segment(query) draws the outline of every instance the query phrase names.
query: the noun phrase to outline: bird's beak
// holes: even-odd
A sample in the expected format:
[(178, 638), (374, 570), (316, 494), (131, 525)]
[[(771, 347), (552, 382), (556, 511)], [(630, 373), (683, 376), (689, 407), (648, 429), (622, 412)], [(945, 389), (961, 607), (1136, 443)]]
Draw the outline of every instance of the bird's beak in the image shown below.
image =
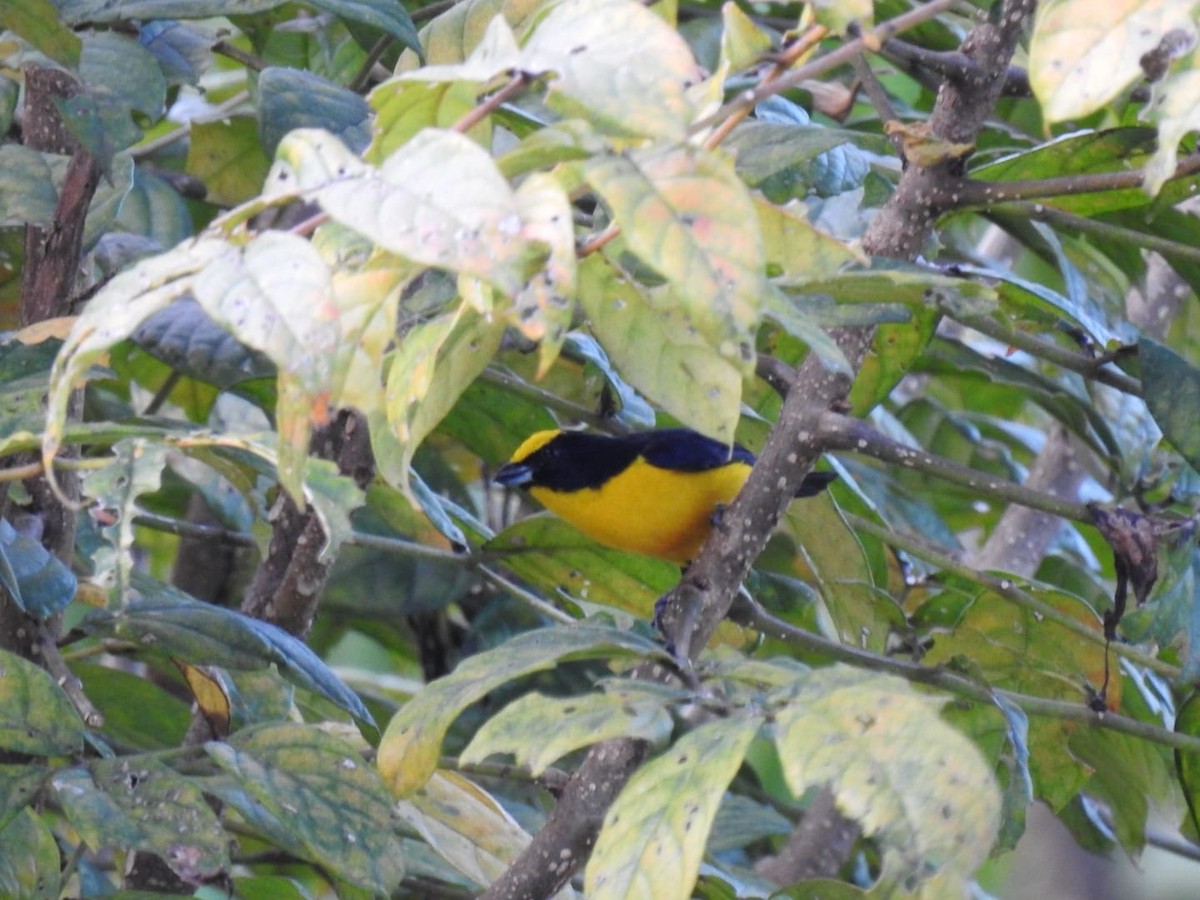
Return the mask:
[(508, 487), (520, 487), (529, 484), (533, 478), (533, 471), (529, 465), (522, 463), (508, 463), (499, 469), (493, 479), (495, 483)]

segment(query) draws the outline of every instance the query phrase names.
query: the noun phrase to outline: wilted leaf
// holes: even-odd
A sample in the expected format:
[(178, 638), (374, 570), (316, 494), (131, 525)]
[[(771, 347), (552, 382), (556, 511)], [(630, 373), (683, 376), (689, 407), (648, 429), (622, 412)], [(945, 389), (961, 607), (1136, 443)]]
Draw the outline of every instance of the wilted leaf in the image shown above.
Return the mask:
[(464, 709), (497, 687), (522, 676), (543, 670), (562, 660), (634, 655), (657, 656), (663, 651), (652, 642), (620, 630), (583, 624), (570, 628), (548, 628), (524, 633), (497, 648), (467, 658), (452, 673), (429, 684), (393, 717), (379, 746), (378, 767), (394, 795), (406, 796), (426, 782), (435, 769), (446, 730)]
[(942, 721), (937, 712), (944, 700), (919, 692), (902, 679), (838, 666), (811, 671), (774, 696), (783, 706), (776, 715), (776, 741), (787, 784), (798, 797), (811, 786), (829, 785), (840, 810), (880, 844), (884, 878), (911, 887), (936, 877), (961, 890), (988, 855), (999, 829), (1000, 795), (989, 765), (969, 739)]
[(107, 847), (136, 848), (156, 854), (185, 880), (209, 879), (229, 869), (230, 863), (227, 836), (200, 790), (192, 782), (153, 760), (117, 758), (94, 761), (88, 769), (74, 768), (58, 772), (50, 781), (74, 830), (96, 851)]
[(0, 749), (17, 753), (42, 756), (68, 755), (81, 751), (84, 732), (83, 724), (68, 698), (45, 670), (15, 654), (0, 650)]
[(204, 747), (216, 763), (239, 780), (251, 797), (265, 808), (312, 860), (348, 882), (375, 893), (387, 895), (396, 889), (405, 870), (391, 815), (391, 800), (382, 781), (352, 745), (311, 725), (286, 724), (241, 731), (227, 743), (211, 742)]
[(644, 765), (633, 775), (607, 813), (585, 873), (585, 888), (588, 898), (645, 898), (651, 900), (691, 897), (711, 826), (721, 799), (763, 722), (757, 718), (729, 718), (712, 721), (685, 735), (664, 754)]

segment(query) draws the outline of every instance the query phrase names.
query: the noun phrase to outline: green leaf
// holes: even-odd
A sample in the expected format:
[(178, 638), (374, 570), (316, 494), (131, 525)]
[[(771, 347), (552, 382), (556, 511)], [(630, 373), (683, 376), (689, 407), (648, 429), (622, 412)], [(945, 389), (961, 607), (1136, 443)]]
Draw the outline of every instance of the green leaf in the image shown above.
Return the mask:
[(84, 733), (83, 723), (66, 695), (45, 670), (15, 654), (0, 649), (0, 749), (22, 754), (45, 756), (66, 755), (81, 752)]
[[(1192, 834), (1200, 833), (1200, 754), (1182, 750), (1175, 750), (1176, 769), (1187, 806)], [(1200, 694), (1194, 692), (1180, 705), (1176, 716), (1174, 730), (1178, 733), (1194, 737), (1200, 735)]]
[(0, 834), (22, 811), (35, 797), (47, 775), (47, 770), (44, 766), (31, 764), (26, 765), (4, 764), (0, 766)]
[(600, 693), (592, 693), (576, 697), (554, 698), (535, 692), (523, 696), (511, 703), (486, 723), (459, 757), (463, 765), (477, 764), (496, 752), (513, 754), (517, 766), (527, 767), (533, 776), (538, 777), (554, 762), (574, 750), (607, 740), (622, 737), (637, 738), (657, 745), (664, 743), (670, 735), (673, 723), (660, 698), (618, 688)]
[(682, 141), (694, 113), (685, 89), (699, 78), (699, 70), (690, 49), (679, 33), (642, 4), (629, 0), (567, 0), (552, 7), (537, 25), (521, 53), (521, 69), (533, 72), (553, 72), (557, 76), (550, 81), (547, 103), (565, 118), (582, 115), (600, 128), (619, 135), (656, 137), (675, 142)]
[(396, 0), (303, 0), (304, 5), (325, 10), (343, 19), (363, 23), (377, 28), (394, 37), (404, 46), (419, 54), (422, 50), (415, 26), (407, 9)]
[(813, 786), (827, 785), (833, 790), (839, 809), (879, 843), (885, 883), (903, 884), (908, 890), (937, 878), (950, 897), (958, 895), (987, 856), (997, 837), (1001, 799), (991, 769), (973, 743), (939, 718), (938, 709), (945, 700), (925, 694), (899, 678), (838, 666), (810, 671), (774, 696), (782, 705), (776, 716), (776, 742), (785, 778), (797, 797)]
[(695, 328), (716, 351), (746, 371), (754, 365), (753, 336), (759, 320), (765, 263), (754, 206), (747, 190), (724, 159), (714, 154), (682, 148), (597, 157), (585, 165), (586, 177), (612, 211), (627, 249), (668, 280), (673, 290), (667, 308), (677, 313), (683, 326)]
[(70, 824), (91, 848), (137, 848), (156, 854), (178, 874), (188, 881), (212, 878), (230, 869), (228, 837), (200, 790), (192, 782), (152, 759), (114, 759), (94, 761), (88, 769), (74, 768), (58, 772), (50, 780)]
[(1152, 416), (1164, 435), (1193, 468), (1200, 468), (1200, 424), (1193, 412), (1200, 407), (1200, 370), (1170, 348), (1144, 336), (1138, 343), (1138, 358), (1140, 362), (1144, 395)]
[(60, 896), (62, 862), (54, 834), (43, 818), (29, 810), (23, 810), (21, 814), (0, 831), (0, 895), (18, 900), (54, 900)]
[(0, 26), (15, 33), (39, 51), (65, 67), (74, 68), (79, 64), (82, 42), (76, 35), (59, 20), (58, 11), (50, 0), (0, 0)]
[(253, 800), (262, 805), (309, 858), (342, 879), (367, 890), (386, 895), (395, 890), (404, 874), (404, 863), (391, 818), (392, 802), (383, 783), (354, 746), (311, 725), (285, 724), (247, 730), (234, 735), (228, 743), (209, 742), (204, 748), (216, 763), (236, 778)]
[(249, 116), (238, 115), (211, 122), (197, 122), (192, 124), (189, 131), (188, 152), (185, 172), (201, 181), (205, 185), (206, 200), (219, 206), (235, 206), (251, 199), (264, 189), (264, 183), (270, 167), (270, 160), (261, 146), (257, 120)]
[(100, 31), (84, 35), (80, 69), (80, 77), (87, 90), (103, 104), (122, 110), (126, 116), (133, 110), (154, 121), (164, 113), (167, 85), (157, 61), (151, 53), (135, 40), (113, 31)]
[(397, 814), (422, 837), (428, 845), (459, 872), (481, 888), (497, 880), (529, 843), (530, 838), (499, 802), (480, 787), (454, 772), (438, 771), (415, 793), (397, 803)]
[(37, 539), (18, 533), (6, 519), (0, 518), (0, 588), (4, 589), (20, 609), (44, 620), (65, 608), (74, 597), (77, 585), (75, 575), (57, 557), (47, 551)]
[(663, 651), (651, 641), (615, 629), (583, 624), (570, 628), (547, 628), (521, 634), (500, 647), (467, 658), (451, 673), (428, 685), (392, 718), (379, 746), (378, 767), (394, 795), (405, 796), (426, 782), (435, 769), (445, 732), (464, 709), (498, 687), (525, 675), (544, 670), (563, 660), (634, 656), (659, 657)]
[(753, 199), (760, 231), (762, 235), (767, 271), (774, 283), (783, 286), (799, 286), (817, 280), (833, 278), (849, 266), (867, 264), (866, 256), (851, 246), (819, 230), (790, 207), (779, 207), (758, 196)]
[(894, 630), (902, 631), (904, 627), (903, 613), (884, 588), (877, 585), (862, 541), (846, 523), (834, 500), (827, 493), (822, 495), (793, 503), (785, 514), (789, 532), (797, 541), (800, 555), (808, 566), (827, 613), (836, 629), (839, 640), (879, 653), (884, 651)]
[(644, 290), (597, 254), (585, 259), (579, 267), (579, 301), (588, 317), (588, 324), (623, 377), (634, 387), (668, 413), (698, 431), (731, 442), (741, 412), (742, 376), (739, 367), (690, 330), (677, 317), (653, 307)]
[(178, 590), (139, 573), (134, 573), (132, 584), (138, 594), (120, 611), (94, 610), (86, 616), (81, 626), (90, 632), (113, 634), (140, 644), (145, 644), (193, 663), (252, 670), (265, 668), (273, 662), (293, 684), (322, 696), (362, 721), (373, 725), (373, 720), (361, 701), (306, 644), (276, 626), (244, 615), (238, 612), (196, 600)]
[(146, 352), (169, 365), (173, 370), (224, 389), (246, 380), (274, 375), (276, 368), (265, 355), (241, 342), (225, 328), (215, 322), (199, 303), (188, 297), (179, 300), (148, 318), (137, 327), (132, 336), (133, 341)]
[(190, 723), (190, 706), (157, 681), (119, 669), (95, 665), (78, 664), (72, 668), (83, 684), (84, 692), (104, 717), (103, 736), (117, 744), (147, 750), (164, 750), (180, 747)]
[(810, 164), (822, 154), (845, 144), (863, 141), (863, 135), (857, 132), (818, 126), (793, 124), (776, 121), (760, 121), (752, 120), (743, 123), (734, 130), (723, 146), (736, 157), (736, 171), (746, 183), (756, 187), (775, 175), (806, 163)]
[[(425, 128), (449, 129), (477, 104), (478, 85), (462, 82), (426, 83), (396, 78), (378, 85), (369, 96), (369, 103), (377, 111), (373, 122), (374, 138), (364, 158), (374, 164), (381, 163)], [(485, 120), (467, 133), (474, 139), (490, 133), (490, 120)]]
[(721, 7), (722, 27), (719, 72), (722, 66), (728, 66), (727, 72), (737, 72), (756, 64), (773, 48), (774, 42), (772, 37), (751, 19), (736, 4), (726, 3)]
[[(972, 667), (995, 687), (1043, 697), (1086, 703), (1085, 685), (1101, 686), (1105, 669), (1104, 644), (1086, 640), (1040, 613), (1019, 606), (990, 591), (980, 591), (965, 609), (950, 633), (937, 634), (923, 661), (931, 666), (956, 662)], [(1029, 727), (1030, 766), (1037, 795), (1056, 810), (1075, 795), (1086, 779), (1085, 771), (1068, 751), (1067, 742), (1078, 726), (1073, 722), (1035, 717)], [(1085, 603), (1064, 593), (1038, 589), (1037, 598), (1068, 617), (1079, 620), (1101, 633), (1098, 617)], [(1119, 685), (1115, 680), (1109, 684), (1109, 697), (1115, 704), (1119, 697)], [(1115, 657), (1110, 668), (1117, 669)]]
[(709, 722), (682, 737), (668, 752), (644, 765), (633, 775), (607, 813), (585, 872), (585, 890), (589, 898), (644, 898), (656, 900), (691, 897), (710, 830), (722, 797), (763, 722), (758, 718), (727, 718)]
[(521, 579), (548, 595), (556, 593), (587, 609), (597, 607), (623, 610), (643, 619), (651, 615), (654, 602), (679, 580), (678, 567), (663, 560), (604, 547), (556, 517), (548, 514), (527, 517), (511, 526), (483, 546), (482, 550), (503, 554), (506, 568)]
[(258, 83), (259, 103), (257, 109), (261, 145), (268, 154), (273, 154), (283, 137), (293, 129), (322, 127), (334, 134), (355, 152), (361, 152), (370, 140), (369, 105), (359, 95), (310, 72), (282, 67), (268, 67), (260, 73)]
[(288, 0), (121, 0), (115, 4), (112, 0), (62, 0), (57, 4), (63, 17), (69, 24), (76, 25), (87, 22), (104, 23), (118, 21), (163, 19), (194, 19), (235, 14), (246, 15), (267, 11), (283, 4)]
[(49, 225), (53, 220), (58, 197), (47, 155), (19, 144), (8, 143), (0, 146), (0, 225), (7, 227), (29, 224)]

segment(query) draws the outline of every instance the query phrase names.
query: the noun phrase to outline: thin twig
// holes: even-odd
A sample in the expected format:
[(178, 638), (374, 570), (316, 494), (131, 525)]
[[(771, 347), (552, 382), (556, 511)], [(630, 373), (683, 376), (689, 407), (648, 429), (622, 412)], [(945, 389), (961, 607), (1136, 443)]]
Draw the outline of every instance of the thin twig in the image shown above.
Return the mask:
[[(958, 209), (977, 207), (989, 208), (1001, 203), (1043, 199), (1091, 193), (1108, 192), (1141, 188), (1144, 182), (1144, 168), (1109, 172), (1078, 174), (1023, 181), (990, 181), (966, 180), (955, 188), (954, 207)], [(1182, 159), (1170, 179), (1184, 177), (1200, 172), (1200, 152)]]
[(527, 590), (489, 567), (481, 565), (476, 568), (484, 578), (522, 602), (526, 604), (559, 624), (571, 625), (578, 624), (575, 618), (557, 608), (532, 592)]
[(214, 53), (224, 56), (237, 62), (256, 72), (261, 72), (270, 66), (268, 62), (257, 56), (242, 50), (236, 46), (225, 40), (219, 40), (210, 47)]
[(391, 34), (383, 33), (368, 52), (358, 71), (349, 83), (348, 88), (355, 93), (361, 93), (369, 85), (372, 70), (395, 40)]
[(453, 125), (451, 130), (461, 133), (465, 133), (504, 104), (527, 88), (535, 80), (533, 76), (525, 72), (517, 72), (512, 77), (509, 82), (489, 96), (466, 114), (457, 122)]
[(893, 674), (915, 683), (935, 687), (964, 698), (989, 705), (1002, 698), (1031, 714), (1061, 720), (1083, 722), (1093, 726), (1129, 735), (1191, 753), (1200, 753), (1200, 737), (1175, 732), (1111, 712), (1096, 712), (1083, 702), (1077, 702), (1050, 699), (986, 686), (942, 667), (931, 667), (907, 660), (883, 656), (846, 644), (838, 643), (804, 630), (771, 615), (755, 602), (744, 599), (739, 608), (742, 623), (772, 637), (788, 642), (798, 649), (818, 654), (865, 669)]
[(1040, 618), (1054, 623), (1140, 666), (1158, 673), (1174, 681), (1180, 677), (1180, 669), (1131, 645), (1106, 641), (1102, 631), (1051, 606), (1019, 587), (1013, 579), (980, 571), (969, 566), (920, 537), (885, 526), (851, 513), (843, 513), (848, 525), (857, 531), (874, 536), (892, 547), (927, 561), (943, 571), (976, 583), (990, 590), (1017, 606), (1030, 611)]
[(1024, 332), (1010, 325), (1007, 320), (1000, 320), (987, 316), (977, 316), (963, 313), (944, 304), (939, 304), (943, 314), (980, 333), (1071, 371), (1076, 372), (1095, 381), (1134, 396), (1140, 397), (1144, 394), (1140, 382), (1120, 371), (1108, 368), (1111, 359), (1092, 357), (1072, 351)]
[(931, 0), (931, 1), (879, 25), (862, 37), (848, 42), (829, 53), (791, 71), (769, 83), (744, 92), (709, 116), (693, 124), (689, 129), (689, 135), (700, 133), (745, 109), (750, 109), (769, 97), (799, 85), (804, 81), (816, 78), (841, 65), (849, 63), (870, 44), (878, 46), (895, 35), (912, 28), (956, 6), (960, 0)]
[(819, 440), (826, 449), (847, 451), (864, 454), (880, 460), (916, 470), (994, 497), (1064, 518), (1093, 525), (1093, 516), (1087, 504), (1049, 495), (936, 456), (922, 449), (912, 447), (886, 437), (866, 422), (833, 412), (823, 412), (819, 418)]
[(90, 728), (101, 728), (104, 723), (104, 716), (92, 703), (84, 692), (82, 682), (69, 670), (57, 646), (53, 635), (43, 628), (39, 635), (38, 650), (46, 669), (67, 696), (85, 723)]
[(998, 207), (995, 212), (1014, 211), (1023, 216), (1075, 231), (1090, 233), (1117, 243), (1138, 245), (1165, 255), (1175, 256), (1195, 262), (1200, 262), (1200, 247), (1141, 231), (1077, 215), (1052, 206), (1038, 203), (1019, 203), (1009, 207)]

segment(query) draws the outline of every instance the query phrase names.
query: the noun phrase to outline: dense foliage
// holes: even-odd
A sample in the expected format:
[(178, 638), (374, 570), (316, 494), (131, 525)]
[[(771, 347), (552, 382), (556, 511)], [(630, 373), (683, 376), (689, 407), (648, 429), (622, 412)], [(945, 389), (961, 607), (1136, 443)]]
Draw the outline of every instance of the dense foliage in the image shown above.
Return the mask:
[[(1197, 2), (999, 0), (766, 5), (588, 0), (478, 0), (405, 7), (391, 0), (0, 0), (0, 422), (0, 895), (101, 897), (117, 889), (239, 897), (549, 895), (560, 889), (593, 897), (866, 896), (957, 897), (994, 884), (1034, 799), (1045, 802), (1086, 848), (1141, 852), (1151, 814), (1198, 833), (1200, 617), (1195, 614), (1200, 400), (1195, 311), (1200, 281)], [(680, 423), (762, 453), (753, 478), (685, 574), (666, 562), (603, 548), (491, 484), (488, 476), (534, 430), (582, 425), (612, 433)], [(815, 462), (840, 476), (828, 494), (787, 505), (788, 490)]]

